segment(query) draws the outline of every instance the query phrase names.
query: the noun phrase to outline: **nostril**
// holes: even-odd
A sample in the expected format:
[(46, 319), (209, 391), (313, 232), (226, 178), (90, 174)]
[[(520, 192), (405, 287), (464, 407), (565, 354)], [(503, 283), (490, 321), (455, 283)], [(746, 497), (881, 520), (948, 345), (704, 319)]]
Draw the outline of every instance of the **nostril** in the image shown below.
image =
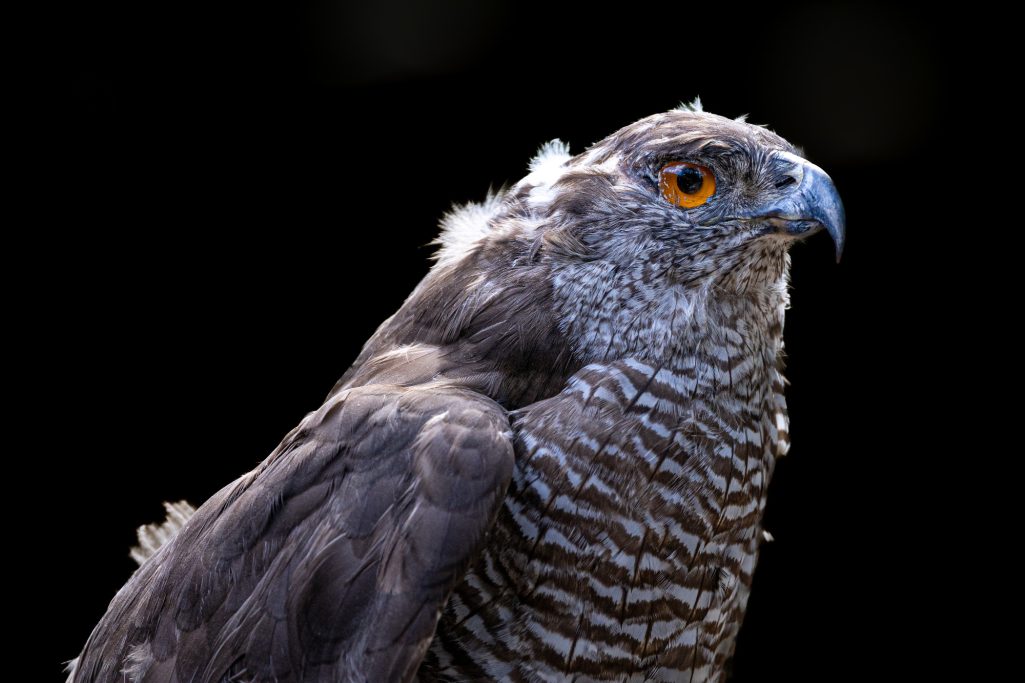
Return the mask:
[(786, 176), (774, 185), (777, 189), (781, 189), (787, 187), (791, 185), (796, 184), (797, 180), (791, 176)]

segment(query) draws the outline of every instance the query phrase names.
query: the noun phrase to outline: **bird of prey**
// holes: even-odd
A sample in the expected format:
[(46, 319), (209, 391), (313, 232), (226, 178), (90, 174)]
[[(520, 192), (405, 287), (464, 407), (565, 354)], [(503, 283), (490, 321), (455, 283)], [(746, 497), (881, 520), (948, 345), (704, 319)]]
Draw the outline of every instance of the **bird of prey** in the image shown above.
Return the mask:
[(846, 227), (842, 205), (831, 178), (787, 141), (765, 128), (703, 112), (697, 102), (634, 122), (573, 157), (558, 139), (543, 146), (521, 181), (444, 217), (436, 263), (397, 312), (380, 326), (319, 409), (307, 415), (257, 468), (222, 489), (196, 510), (172, 506), (167, 524), (142, 530), (141, 565), (115, 597), (71, 668), (73, 682), (466, 681), (724, 681), (743, 617), (763, 533), (761, 520), (774, 463), (789, 447), (781, 358), (791, 244), (823, 229), (841, 252)]

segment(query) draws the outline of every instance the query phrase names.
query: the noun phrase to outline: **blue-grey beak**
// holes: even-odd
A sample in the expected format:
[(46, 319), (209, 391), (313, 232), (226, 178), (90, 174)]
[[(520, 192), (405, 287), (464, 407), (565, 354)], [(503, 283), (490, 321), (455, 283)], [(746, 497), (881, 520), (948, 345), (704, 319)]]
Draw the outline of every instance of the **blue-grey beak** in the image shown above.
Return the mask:
[(787, 175), (795, 180), (786, 196), (768, 207), (759, 207), (756, 217), (769, 219), (777, 226), (789, 234), (796, 235), (810, 234), (820, 229), (825, 229), (831, 237), (835, 245), (836, 256), (838, 263), (843, 251), (845, 239), (845, 214), (842, 202), (835, 186), (828, 174), (813, 163), (789, 153), (779, 153), (780, 161), (788, 164)]

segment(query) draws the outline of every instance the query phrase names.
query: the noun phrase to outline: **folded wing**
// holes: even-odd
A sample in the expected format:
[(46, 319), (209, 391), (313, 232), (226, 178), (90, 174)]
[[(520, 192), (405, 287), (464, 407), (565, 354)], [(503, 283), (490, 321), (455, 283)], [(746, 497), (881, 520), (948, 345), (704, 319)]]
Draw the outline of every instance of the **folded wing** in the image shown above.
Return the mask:
[(341, 392), (305, 419), (257, 469), (220, 491), (202, 506), (179, 533), (140, 568), (114, 599), (89, 639), (72, 678), (78, 681), (161, 681), (407, 681), (413, 677), (434, 633), (440, 610), (479, 551), (509, 483), (513, 461), (510, 429), (505, 411), (490, 399), (461, 388), (372, 385)]

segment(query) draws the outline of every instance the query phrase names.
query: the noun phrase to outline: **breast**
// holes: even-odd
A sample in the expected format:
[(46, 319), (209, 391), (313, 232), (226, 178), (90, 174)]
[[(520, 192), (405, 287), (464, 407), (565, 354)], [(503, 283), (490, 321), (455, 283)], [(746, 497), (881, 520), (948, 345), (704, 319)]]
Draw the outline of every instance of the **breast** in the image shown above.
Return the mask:
[(450, 663), (471, 661), (486, 675), (498, 677), (531, 672), (622, 680), (624, 675), (647, 672), (667, 681), (694, 668), (695, 680), (715, 680), (729, 655), (743, 614), (756, 557), (765, 492), (774, 459), (774, 399), (771, 376), (755, 379), (751, 372), (736, 373), (746, 381), (730, 382), (729, 374), (694, 363), (660, 365), (629, 359), (582, 368), (558, 395), (515, 413), (517, 464), (511, 488), (485, 555), (455, 593), (439, 626), (438, 653)]

